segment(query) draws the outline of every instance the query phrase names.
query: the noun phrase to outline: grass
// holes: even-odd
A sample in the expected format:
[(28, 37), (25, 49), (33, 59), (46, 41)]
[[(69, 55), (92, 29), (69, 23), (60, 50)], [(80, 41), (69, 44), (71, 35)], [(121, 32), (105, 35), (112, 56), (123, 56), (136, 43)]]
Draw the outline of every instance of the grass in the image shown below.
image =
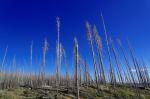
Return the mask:
[[(70, 89), (69, 93), (63, 93), (63, 91), (59, 92), (58, 96), (56, 96), (56, 91), (52, 90), (49, 89), (49, 90), (37, 89), (21, 88), (16, 88), (18, 89), (1, 90), (0, 93), (0, 99), (74, 99), (76, 98), (75, 93), (71, 92), (74, 91)], [(136, 95), (134, 91), (134, 89), (130, 88), (121, 87), (117, 87), (116, 86), (115, 91), (113, 89), (109, 88), (110, 90), (106, 89), (108, 88), (103, 87), (103, 91), (105, 95), (106, 98), (109, 99), (111, 95), (112, 98), (110, 99), (136, 99)], [(91, 87), (85, 88), (87, 87), (81, 87), (80, 90), (80, 99), (104, 99), (101, 94), (98, 94), (96, 89)], [(150, 91), (146, 90), (141, 90), (141, 92), (143, 92), (140, 99), (149, 99), (150, 97)]]

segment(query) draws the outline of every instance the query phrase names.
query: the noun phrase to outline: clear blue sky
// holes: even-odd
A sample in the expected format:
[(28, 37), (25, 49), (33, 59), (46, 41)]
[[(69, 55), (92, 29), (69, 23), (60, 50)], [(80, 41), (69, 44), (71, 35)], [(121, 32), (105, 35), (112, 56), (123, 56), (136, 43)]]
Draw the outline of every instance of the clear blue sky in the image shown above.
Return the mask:
[[(39, 60), (41, 56), (42, 46), (44, 38), (47, 38), (49, 43), (49, 50), (47, 58), (49, 64), (54, 64), (55, 56), (54, 58), (55, 52), (55, 47), (57, 35), (55, 18), (59, 15), (61, 22), (61, 41), (63, 45), (67, 52), (68, 60), (71, 61), (71, 57), (73, 53), (72, 51), (73, 45), (73, 38), (76, 36), (78, 40), (80, 48), (79, 47), (80, 52), (83, 57), (88, 57), (89, 54), (87, 49), (88, 47), (85, 26), (85, 22), (88, 21), (92, 24), (96, 24), (103, 40), (104, 41), (103, 31), (101, 23), (100, 16), (101, 10), (105, 20), (106, 26), (107, 24), (108, 35), (111, 35), (114, 39), (119, 38), (125, 41), (127, 37), (132, 43), (135, 49), (137, 54), (142, 56), (149, 60), (150, 56), (150, 52), (149, 54), (150, 49), (149, 45), (150, 41), (149, 42), (150, 32), (150, 0), (0, 0), (0, 55), (1, 59), (2, 59), (6, 45), (8, 45), (8, 49), (7, 62), (9, 63), (12, 59), (15, 54), (18, 64), (22, 64), (22, 62), (29, 62), (30, 44), (33, 39), (34, 43), (34, 56), (33, 56), (35, 64), (40, 64), (38, 60)], [(53, 66), (47, 65), (53, 67)]]

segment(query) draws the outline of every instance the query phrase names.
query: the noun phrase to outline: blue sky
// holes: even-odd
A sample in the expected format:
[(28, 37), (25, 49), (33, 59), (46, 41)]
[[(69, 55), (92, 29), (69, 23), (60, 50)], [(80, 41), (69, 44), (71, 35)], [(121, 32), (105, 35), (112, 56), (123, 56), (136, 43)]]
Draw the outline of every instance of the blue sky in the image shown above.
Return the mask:
[[(48, 65), (53, 71), (54, 67), (50, 65), (55, 64), (55, 47), (57, 35), (56, 26), (56, 16), (59, 16), (61, 21), (61, 41), (63, 45), (67, 52), (68, 60), (71, 64), (73, 44), (73, 38), (77, 37), (79, 44), (79, 48), (80, 52), (83, 57), (88, 57), (87, 61), (90, 61), (88, 46), (87, 39), (86, 35), (85, 22), (88, 21), (92, 24), (96, 24), (97, 28), (104, 42), (104, 37), (101, 19), (99, 14), (102, 12), (106, 23), (109, 37), (111, 35), (113, 39), (119, 38), (125, 43), (126, 38), (127, 40), (128, 38), (136, 50), (136, 54), (142, 56), (148, 60), (150, 56), (149, 50), (150, 50), (149, 44), (150, 30), (149, 26), (150, 26), (150, 0), (0, 0), (0, 56), (2, 61), (3, 54), (6, 46), (8, 45), (8, 49), (7, 62), (9, 63), (12, 59), (15, 54), (18, 64), (26, 63), (27, 65), (29, 60), (30, 46), (32, 39), (34, 43), (34, 51), (33, 56), (34, 60), (34, 64), (40, 64), (39, 61), (41, 58), (42, 46), (44, 38), (47, 38), (49, 43), (49, 50), (47, 58), (48, 62)], [(34, 68), (36, 69), (36, 65)]]

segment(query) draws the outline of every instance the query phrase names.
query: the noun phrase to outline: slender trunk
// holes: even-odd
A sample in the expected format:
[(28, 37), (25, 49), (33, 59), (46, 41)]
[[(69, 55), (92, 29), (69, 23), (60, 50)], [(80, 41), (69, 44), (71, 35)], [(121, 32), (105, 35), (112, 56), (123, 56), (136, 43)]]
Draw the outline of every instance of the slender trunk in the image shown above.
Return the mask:
[(79, 81), (78, 76), (78, 57), (79, 59), (78, 54), (79, 56), (78, 51), (78, 43), (76, 37), (74, 41), (75, 44), (74, 44), (75, 58), (75, 65), (76, 69), (75, 72), (76, 70), (75, 76), (76, 74), (76, 80), (74, 81), (76, 81), (77, 95), (77, 99), (81, 99), (79, 97), (79, 83), (78, 79)]
[[(128, 46), (130, 53), (130, 55), (132, 59), (134, 66), (137, 76), (139, 84), (141, 81), (140, 76), (141, 76), (139, 72), (139, 69), (136, 58), (134, 57), (133, 50), (132, 46), (129, 44), (129, 40), (128, 42)], [(137, 90), (137, 98), (140, 98), (140, 93), (138, 89)], [(137, 86), (138, 87), (139, 87), (138, 83)]]
[(4, 66), (4, 65), (6, 58), (8, 47), (8, 45), (5, 50), (4, 56), (2, 61), (1, 68), (1, 72), (3, 70)]
[(62, 48), (63, 55), (64, 59), (65, 67), (66, 71), (65, 69), (66, 75), (66, 79), (65, 77), (66, 81), (66, 86), (68, 90), (69, 85), (68, 87), (69, 80), (68, 82), (69, 78), (68, 71), (68, 65), (66, 59), (66, 53), (63, 47)]
[(106, 83), (104, 69), (104, 67), (102, 59), (102, 42), (99, 35), (98, 36), (98, 32), (95, 25), (93, 29), (94, 35), (94, 37), (97, 49), (99, 61), (99, 65), (100, 73), (101, 81), (104, 85)]
[(28, 83), (32, 86), (33, 86), (32, 83), (32, 79), (31, 74), (32, 76), (31, 72), (32, 68), (32, 63), (33, 51), (33, 41), (31, 42), (30, 51), (30, 83)]
[(140, 81), (141, 83), (140, 78), (137, 66), (135, 58), (133, 54), (133, 50), (130, 44), (129, 43), (128, 41), (128, 46), (130, 53), (131, 58), (136, 72), (138, 81), (140, 84)]
[(97, 89), (99, 89), (98, 84), (98, 73), (97, 69), (98, 71), (97, 66), (96, 59), (94, 50), (93, 45), (92, 37), (91, 28), (89, 23), (86, 24), (88, 37), (89, 42), (89, 46), (91, 50), (90, 50), (92, 57), (94, 66), (95, 78)]
[(124, 48), (123, 48), (120, 40), (118, 40), (118, 43), (122, 53), (125, 60), (126, 65), (125, 65), (127, 69), (127, 73), (128, 71), (130, 75), (133, 83), (135, 88), (136, 86), (137, 88), (136, 84), (137, 85), (135, 81), (135, 80), (132, 70), (131, 72), (131, 67), (128, 60), (127, 56), (126, 56)]
[(43, 49), (43, 54), (42, 67), (42, 85), (43, 85), (47, 84), (45, 82), (45, 71), (46, 59), (46, 55), (48, 48), (48, 43), (46, 39), (45, 38)]
[(59, 74), (60, 60), (60, 22), (59, 17), (56, 18), (57, 24), (57, 30), (58, 36), (57, 40), (58, 38), (57, 42), (56, 53), (56, 83), (57, 91), (57, 95), (58, 95), (59, 81)]
[(123, 48), (120, 40), (118, 40), (118, 43), (122, 52), (123, 56), (124, 57), (127, 68), (131, 76), (132, 82), (133, 80), (133, 84), (134, 86), (136, 91), (137, 97), (139, 96), (138, 87), (137, 82), (136, 84), (135, 78), (131, 70), (131, 68), (128, 60), (124, 50)]
[(122, 86), (124, 83), (121, 70), (121, 65), (119, 61), (119, 57), (118, 59), (115, 49), (113, 45), (113, 42), (111, 42), (111, 46), (114, 57), (117, 67), (118, 71), (118, 73)]
[(110, 72), (110, 78), (111, 84), (113, 84), (115, 88), (115, 86), (116, 80), (113, 68), (112, 64), (110, 51), (108, 39), (107, 34), (106, 28), (104, 20), (102, 13), (101, 16), (104, 30), (105, 38), (107, 46), (107, 51), (108, 49), (107, 53), (108, 51), (109, 64), (110, 68), (109, 66)]

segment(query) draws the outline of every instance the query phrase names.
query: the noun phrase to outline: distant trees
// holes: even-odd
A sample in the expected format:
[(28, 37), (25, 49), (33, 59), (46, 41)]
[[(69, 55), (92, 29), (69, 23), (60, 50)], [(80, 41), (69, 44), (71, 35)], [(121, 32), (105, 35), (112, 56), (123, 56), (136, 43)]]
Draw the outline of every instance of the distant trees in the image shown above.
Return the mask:
[[(48, 42), (45, 38), (42, 49), (42, 60), (38, 62), (43, 64), (40, 65), (40, 74), (36, 71), (30, 71), (30, 73), (26, 73), (22, 67), (21, 70), (18, 70), (16, 57), (12, 58), (12, 63), (10, 64), (11, 68), (7, 71), (3, 68), (6, 68), (6, 62), (8, 46), (6, 47), (0, 68), (0, 89), (5, 89), (21, 87), (40, 88), (52, 88), (57, 92), (57, 97), (61, 90), (69, 92), (71, 88), (75, 90), (76, 98), (79, 99), (81, 94), (79, 93), (81, 92), (80, 88), (84, 87), (88, 89), (89, 87), (93, 87), (97, 89), (97, 92), (101, 91), (100, 95), (102, 93), (104, 97), (103, 90), (109, 86), (113, 87), (114, 91), (117, 86), (132, 87), (134, 88), (136, 93), (137, 97), (140, 97), (140, 93), (139, 88), (150, 88), (150, 79), (149, 74), (148, 67), (145, 61), (141, 58), (136, 57), (135, 52), (129, 41), (125, 42), (128, 46), (127, 48), (122, 44), (121, 40), (117, 39), (116, 41), (111, 38), (107, 35), (106, 27), (104, 21), (103, 16), (101, 15), (104, 32), (105, 41), (104, 43), (97, 29), (96, 25), (92, 25), (88, 22), (86, 22), (86, 31), (88, 42), (90, 56), (85, 56), (87, 57), (82, 58), (82, 52), (79, 56), (79, 48), (82, 48), (82, 46), (78, 46), (79, 43), (75, 37), (74, 40), (73, 50), (74, 54), (73, 67), (70, 71), (71, 66), (70, 64), (71, 59), (68, 59), (67, 54), (68, 53), (65, 49), (63, 45), (60, 41), (60, 21), (59, 17), (56, 18), (57, 34), (58, 36), (56, 42), (56, 61), (55, 72), (50, 75), (46, 75), (46, 64), (47, 60), (46, 58), (48, 51)], [(29, 54), (30, 56), (27, 63), (30, 63), (30, 70), (33, 65), (33, 42), (31, 42)], [(90, 66), (94, 69), (94, 74), (91, 74)], [(61, 66), (65, 71), (63, 75), (61, 72)], [(107, 64), (109, 71), (106, 70)], [(91, 60), (89, 59), (91, 55)], [(91, 61), (91, 64), (88, 63)], [(105, 59), (104, 57), (105, 54)]]

